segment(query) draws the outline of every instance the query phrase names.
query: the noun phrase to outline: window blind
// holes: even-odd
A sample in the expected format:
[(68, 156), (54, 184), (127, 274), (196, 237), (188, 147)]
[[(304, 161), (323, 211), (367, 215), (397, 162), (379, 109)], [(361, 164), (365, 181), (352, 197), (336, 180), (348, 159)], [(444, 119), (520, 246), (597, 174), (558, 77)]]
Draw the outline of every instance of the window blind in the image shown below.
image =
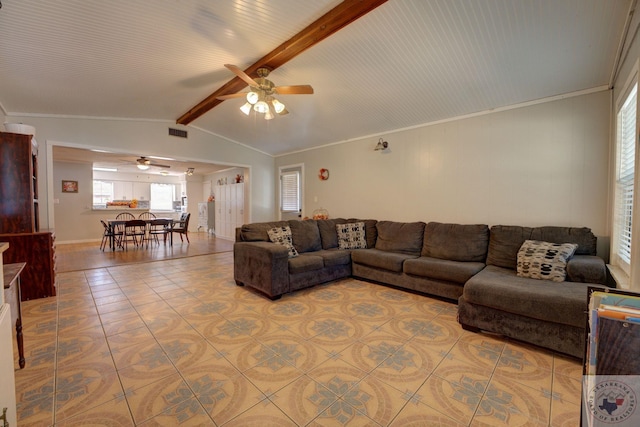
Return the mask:
[(300, 179), (298, 170), (291, 172), (283, 172), (281, 175), (281, 212), (300, 212), (300, 187), (299, 183)]
[(630, 263), (631, 257), (632, 228), (635, 166), (635, 145), (637, 131), (636, 120), (637, 96), (637, 84), (635, 84), (617, 114), (617, 159), (616, 182), (616, 214), (615, 249), (621, 261), (626, 264), (627, 268)]

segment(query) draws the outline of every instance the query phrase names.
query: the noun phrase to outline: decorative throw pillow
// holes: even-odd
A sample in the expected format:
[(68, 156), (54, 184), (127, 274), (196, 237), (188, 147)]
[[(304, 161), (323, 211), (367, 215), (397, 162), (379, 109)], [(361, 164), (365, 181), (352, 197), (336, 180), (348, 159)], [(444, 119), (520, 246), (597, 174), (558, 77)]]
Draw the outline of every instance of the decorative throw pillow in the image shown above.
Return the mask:
[(336, 229), (338, 237), (338, 245), (339, 249), (363, 249), (367, 247), (365, 235), (365, 225), (363, 221), (354, 223), (336, 224)]
[(526, 240), (522, 245), (517, 254), (517, 275), (521, 277), (549, 280), (557, 282), (561, 282), (565, 280), (566, 274), (566, 265), (568, 260), (572, 257), (578, 246), (577, 244), (571, 243), (567, 243), (559, 244), (547, 242), (531, 240)]
[(285, 246), (289, 252), (289, 258), (293, 258), (298, 256), (298, 252), (293, 245), (292, 240), (292, 235), (291, 230), (289, 226), (279, 227), (273, 228), (267, 231), (269, 238), (273, 243)]

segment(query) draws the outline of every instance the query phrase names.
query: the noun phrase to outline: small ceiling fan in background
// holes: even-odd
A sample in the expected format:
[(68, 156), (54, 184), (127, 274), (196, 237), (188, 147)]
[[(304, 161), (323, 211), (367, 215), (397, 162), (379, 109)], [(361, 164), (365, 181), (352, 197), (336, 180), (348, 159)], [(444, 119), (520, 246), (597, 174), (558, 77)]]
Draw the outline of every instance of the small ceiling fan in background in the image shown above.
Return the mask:
[(265, 120), (270, 120), (274, 118), (275, 114), (282, 115), (289, 114), (283, 103), (276, 99), (274, 95), (313, 94), (313, 88), (309, 85), (275, 86), (273, 82), (267, 78), (270, 72), (270, 68), (262, 67), (257, 69), (258, 78), (254, 80), (237, 66), (230, 64), (223, 65), (234, 73), (250, 86), (250, 91), (226, 95), (218, 96), (217, 99), (222, 100), (245, 97), (247, 101), (240, 109), (244, 114), (249, 115), (252, 109), (258, 113), (265, 114)]
[(170, 166), (161, 164), (154, 163), (153, 164), (151, 160), (144, 156), (142, 156), (136, 160), (136, 166), (141, 170), (146, 170), (150, 167), (152, 166), (162, 168), (170, 168)]

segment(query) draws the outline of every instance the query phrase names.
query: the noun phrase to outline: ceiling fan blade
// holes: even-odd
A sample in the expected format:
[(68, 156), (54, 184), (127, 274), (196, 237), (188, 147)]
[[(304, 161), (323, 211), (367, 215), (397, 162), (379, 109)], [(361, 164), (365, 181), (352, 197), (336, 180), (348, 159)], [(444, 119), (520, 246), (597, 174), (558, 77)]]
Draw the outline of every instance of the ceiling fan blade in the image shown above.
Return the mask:
[(290, 94), (313, 94), (314, 92), (313, 88), (309, 85), (294, 85), (292, 86), (277, 86), (273, 89), (275, 89), (276, 93), (285, 95)]
[(223, 100), (237, 98), (244, 97), (248, 94), (240, 92), (242, 93), (237, 93), (233, 94), (218, 96), (217, 99)]
[(163, 168), (169, 168), (172, 166), (159, 164), (151, 163), (148, 165), (151, 166)]
[(250, 86), (259, 86), (257, 82), (256, 82), (248, 75), (242, 70), (238, 67), (232, 64), (225, 64), (223, 65), (235, 74), (244, 81)]

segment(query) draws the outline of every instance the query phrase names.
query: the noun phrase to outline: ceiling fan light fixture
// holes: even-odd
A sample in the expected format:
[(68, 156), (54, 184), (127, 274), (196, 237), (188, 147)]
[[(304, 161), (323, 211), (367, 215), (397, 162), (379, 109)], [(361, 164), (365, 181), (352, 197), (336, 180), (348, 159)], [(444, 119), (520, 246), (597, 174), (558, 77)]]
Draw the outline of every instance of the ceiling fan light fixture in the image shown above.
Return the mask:
[(258, 101), (253, 107), (254, 110), (259, 113), (263, 113), (263, 114), (269, 111), (269, 107), (267, 103), (265, 101), (261, 100), (262, 101)]
[(253, 90), (249, 92), (248, 92), (246, 96), (246, 98), (249, 104), (255, 104), (259, 99), (259, 94), (253, 91)]
[(272, 104), (276, 113), (278, 114), (282, 113), (285, 109), (285, 105), (276, 99), (272, 99)]
[(274, 118), (274, 116), (271, 111), (269, 108), (265, 114), (265, 120), (270, 120)]
[(248, 102), (245, 103), (245, 104), (240, 107), (240, 109), (245, 115), (249, 115), (251, 111), (252, 105)]
[(138, 169), (143, 170), (147, 170), (149, 169), (149, 165), (144, 164), (142, 163), (138, 163), (137, 166)]

